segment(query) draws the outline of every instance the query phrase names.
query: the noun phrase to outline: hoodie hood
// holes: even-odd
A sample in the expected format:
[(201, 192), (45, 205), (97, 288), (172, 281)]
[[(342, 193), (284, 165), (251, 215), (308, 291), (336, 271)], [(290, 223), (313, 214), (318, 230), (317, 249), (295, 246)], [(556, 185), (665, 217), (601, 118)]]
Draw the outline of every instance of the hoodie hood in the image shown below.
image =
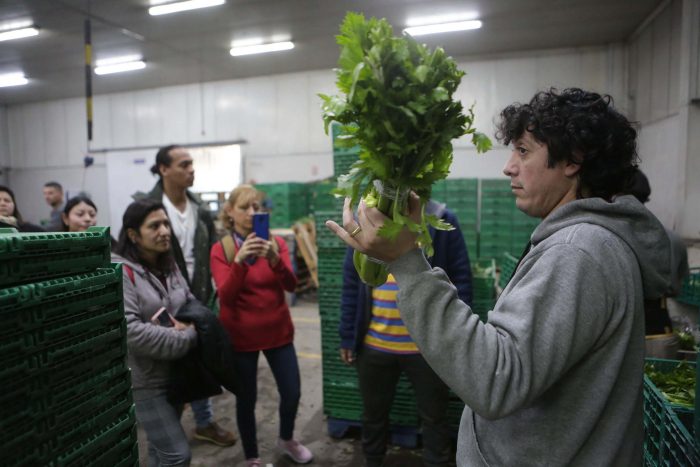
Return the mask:
[(633, 196), (627, 195), (615, 198), (612, 203), (599, 198), (588, 198), (570, 202), (552, 212), (534, 231), (531, 238), (534, 246), (556, 232), (571, 225), (586, 223), (600, 226), (610, 231), (624, 241), (634, 253), (640, 267), (645, 298), (652, 299), (663, 297), (671, 287), (671, 244), (665, 229), (658, 219)]

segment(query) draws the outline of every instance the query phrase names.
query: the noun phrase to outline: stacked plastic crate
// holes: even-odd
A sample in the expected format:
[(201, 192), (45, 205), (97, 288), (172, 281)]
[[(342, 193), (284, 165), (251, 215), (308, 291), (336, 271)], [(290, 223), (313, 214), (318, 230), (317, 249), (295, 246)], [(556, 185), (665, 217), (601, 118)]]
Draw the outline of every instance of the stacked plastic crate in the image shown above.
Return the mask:
[(255, 186), (258, 190), (264, 192), (271, 208), (270, 223), (270, 228), (291, 228), (294, 223), (299, 219), (309, 215), (307, 185), (302, 183), (289, 183), (281, 183), (259, 184)]
[(0, 314), (4, 323), (0, 335), (0, 450), (3, 454), (2, 464), (7, 466), (34, 465), (66, 466), (83, 465), (138, 466), (138, 451), (130, 375), (126, 362), (126, 331), (123, 308), (121, 265), (110, 265), (110, 237), (108, 228), (92, 228), (83, 233), (37, 233), (19, 234), (13, 229), (0, 229)]
[(510, 181), (506, 179), (481, 179), (481, 202), (479, 240), (479, 258), (499, 258), (504, 252), (508, 252), (514, 256), (519, 257), (526, 246), (532, 232), (539, 223), (539, 219), (530, 217), (518, 210), (510, 186)]
[[(663, 392), (645, 374), (643, 391), (644, 399), (644, 466), (650, 467), (671, 466), (700, 466), (700, 436), (695, 427), (699, 422), (698, 405), (697, 396), (695, 408), (670, 402)], [(700, 378), (696, 362), (658, 359), (647, 358), (647, 365), (653, 365), (654, 372), (669, 373), (677, 369), (681, 365), (689, 365), (696, 373), (696, 380)]]
[(437, 182), (433, 187), (432, 198), (437, 201), (446, 203), (448, 208), (455, 214), (459, 221), (461, 230), (464, 237), (470, 258), (478, 258), (478, 179), (448, 179)]
[[(324, 224), (326, 220), (331, 219), (342, 225), (342, 214), (343, 200), (334, 198), (330, 193), (325, 198), (317, 193), (314, 203), (317, 235), (319, 284), (319, 307), (321, 322), (324, 412), (328, 417), (328, 428), (331, 436), (342, 437), (350, 426), (359, 426), (362, 412), (362, 403), (359, 391), (356, 370), (342, 363), (339, 353), (340, 343), (339, 331), (340, 309), (343, 275), (343, 265), (346, 252), (346, 245), (327, 229)], [(416, 446), (418, 417), (415, 409), (414, 394), (406, 378), (402, 377), (399, 382), (390, 416), (392, 425), (392, 437), (395, 443), (407, 446)], [(358, 158), (359, 148), (344, 148), (337, 145), (338, 126), (333, 125), (333, 141), (334, 173), (336, 177), (348, 172), (351, 166)]]

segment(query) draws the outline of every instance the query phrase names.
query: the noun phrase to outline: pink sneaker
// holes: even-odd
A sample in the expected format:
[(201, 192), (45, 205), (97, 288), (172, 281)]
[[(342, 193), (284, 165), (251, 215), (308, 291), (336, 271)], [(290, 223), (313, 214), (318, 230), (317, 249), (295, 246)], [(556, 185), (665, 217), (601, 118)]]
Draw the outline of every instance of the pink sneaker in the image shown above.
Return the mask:
[(309, 449), (296, 440), (292, 439), (293, 440), (285, 441), (279, 438), (278, 443), (278, 447), (295, 462), (299, 464), (305, 464), (311, 462), (313, 459), (313, 455)]
[(246, 459), (246, 467), (261, 467), (261, 459), (259, 458), (249, 458), (251, 459)]

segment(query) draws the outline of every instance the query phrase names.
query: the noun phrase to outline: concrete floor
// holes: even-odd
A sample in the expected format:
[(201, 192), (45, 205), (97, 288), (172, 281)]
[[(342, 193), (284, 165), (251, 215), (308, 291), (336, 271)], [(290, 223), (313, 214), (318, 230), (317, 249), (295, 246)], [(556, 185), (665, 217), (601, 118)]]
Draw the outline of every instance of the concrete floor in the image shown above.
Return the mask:
[[(299, 359), (302, 382), (302, 396), (296, 423), (295, 437), (307, 446), (314, 454), (316, 459), (309, 465), (327, 467), (347, 467), (364, 465), (358, 430), (351, 430), (344, 439), (334, 439), (328, 436), (326, 419), (323, 413), (320, 326), (317, 301), (301, 298), (291, 309), (296, 330), (295, 345)], [(278, 396), (275, 383), (266, 361), (261, 354), (259, 367), (257, 417), (258, 442), (263, 467), (282, 467), (296, 465), (275, 448), (278, 432)], [(192, 439), (194, 424), (192, 413), (188, 406), (183, 414), (182, 423), (191, 440), (192, 467), (245, 466), (240, 441), (231, 447), (224, 448)], [(214, 418), (222, 426), (237, 433), (235, 418), (235, 397), (226, 391), (223, 395), (213, 398)], [(390, 446), (385, 463), (385, 467), (416, 467), (423, 466), (420, 449), (413, 450)], [(139, 444), (141, 467), (147, 466), (146, 441), (144, 432), (139, 429)]]

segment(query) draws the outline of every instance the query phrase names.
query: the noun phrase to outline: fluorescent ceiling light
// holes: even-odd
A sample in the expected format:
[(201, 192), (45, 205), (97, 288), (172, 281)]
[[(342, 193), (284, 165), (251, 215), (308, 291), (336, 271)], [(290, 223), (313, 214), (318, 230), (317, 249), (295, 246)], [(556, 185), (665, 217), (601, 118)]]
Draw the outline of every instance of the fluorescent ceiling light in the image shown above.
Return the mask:
[(4, 41), (17, 39), (29, 37), (38, 35), (39, 33), (38, 29), (33, 27), (24, 28), (0, 32), (0, 42)]
[(94, 71), (96, 75), (101, 75), (138, 70), (146, 67), (146, 63), (137, 56), (130, 56), (128, 57), (119, 57), (97, 61)]
[(190, 0), (149, 7), (149, 14), (153, 16), (168, 14), (197, 9), (221, 5), (227, 1), (225, 0)]
[(124, 55), (126, 56), (121, 56), (99, 59), (96, 60), (96, 66), (104, 66), (129, 62), (139, 61), (143, 58), (139, 55)]
[(294, 44), (290, 41), (282, 41), (284, 42), (279, 42), (263, 44), (240, 46), (233, 46), (230, 51), (231, 56), (238, 56), (264, 53), (287, 50), (294, 49)]
[(0, 87), (6, 87), (24, 85), (28, 83), (28, 79), (23, 75), (25, 74), (21, 73), (12, 73), (4, 74), (0, 75)]
[(470, 11), (468, 12), (455, 12), (447, 14), (427, 16), (409, 18), (406, 22), (406, 26), (409, 27), (447, 23), (457, 22), (471, 20), (475, 20), (479, 18), (479, 13), (475, 11)]
[(440, 33), (462, 31), (467, 30), (478, 29), (482, 27), (482, 22), (478, 20), (471, 20), (467, 21), (463, 21), (447, 23), (434, 24), (404, 28), (404, 32), (412, 36), (417, 36)]

